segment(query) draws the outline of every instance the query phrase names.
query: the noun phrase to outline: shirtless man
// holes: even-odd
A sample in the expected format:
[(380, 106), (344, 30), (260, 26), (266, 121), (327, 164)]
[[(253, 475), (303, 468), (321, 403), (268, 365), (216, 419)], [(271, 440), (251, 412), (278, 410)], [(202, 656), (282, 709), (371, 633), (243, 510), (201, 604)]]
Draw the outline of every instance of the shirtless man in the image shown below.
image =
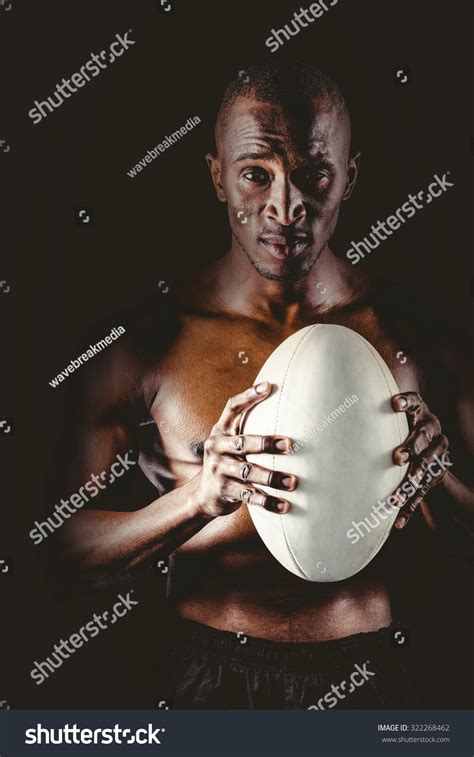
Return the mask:
[[(77, 512), (60, 531), (63, 552), (86, 584), (101, 587), (169, 556), (168, 602), (173, 623), (163, 658), (168, 662), (159, 687), (160, 698), (171, 698), (174, 707), (306, 708), (319, 702), (319, 707), (400, 707), (414, 705), (412, 688), (390, 646), (391, 605), (387, 587), (388, 563), (394, 559), (393, 535), (378, 557), (353, 579), (331, 584), (308, 583), (285, 570), (265, 548), (252, 523), (244, 499), (278, 513), (288, 512), (288, 493), (298, 486), (298, 480), (254, 465), (242, 481), (244, 454), (271, 450), (284, 456), (293, 439), (238, 435), (243, 413), (273, 391), (268, 382), (252, 388), (254, 377), (271, 352), (292, 333), (311, 323), (335, 323), (351, 328), (373, 344), (389, 366), (402, 392), (393, 399), (394, 412), (407, 412), (412, 429), (407, 441), (393, 452), (396, 465), (411, 460), (411, 472), (424, 486), (428, 463), (447, 452), (448, 442), (439, 421), (419, 396), (428, 383), (421, 358), (401, 367), (395, 355), (408, 344), (408, 331), (386, 301), (379, 304), (365, 275), (329, 250), (342, 202), (349, 200), (356, 180), (360, 156), (352, 150), (350, 121), (342, 95), (333, 81), (310, 66), (277, 64), (248, 69), (249, 82), (235, 81), (227, 90), (216, 122), (216, 153), (206, 155), (218, 199), (227, 204), (232, 236), (231, 250), (181, 290), (174, 318), (171, 306), (152, 327), (153, 341), (126, 333), (106, 354), (87, 364), (85, 403), (76, 405), (79, 427), (72, 437), (75, 449), (69, 460), (68, 491), (77, 490), (93, 471), (109, 468), (117, 454), (140, 449), (139, 467), (156, 486), (159, 496), (139, 509), (141, 502), (128, 503), (129, 512), (114, 502), (114, 486), (107, 493), (111, 507)], [(449, 471), (449, 465), (424, 488), (434, 490), (427, 496), (401, 494), (397, 529), (402, 528), (420, 504), (429, 527), (436, 528), (439, 498), (445, 516), (463, 538), (474, 509), (472, 491)], [(457, 474), (466, 458), (470, 384), (461, 380), (449, 383), (455, 396), (450, 412), (464, 408), (455, 432), (460, 456), (455, 462)], [(364, 670), (349, 695), (336, 685), (355, 671)], [(264, 483), (282, 491), (279, 500), (263, 495), (255, 486)], [(250, 358), (247, 364), (238, 360), (240, 350)], [(414, 350), (413, 324), (408, 324)], [(399, 305), (406, 319), (406, 302)]]

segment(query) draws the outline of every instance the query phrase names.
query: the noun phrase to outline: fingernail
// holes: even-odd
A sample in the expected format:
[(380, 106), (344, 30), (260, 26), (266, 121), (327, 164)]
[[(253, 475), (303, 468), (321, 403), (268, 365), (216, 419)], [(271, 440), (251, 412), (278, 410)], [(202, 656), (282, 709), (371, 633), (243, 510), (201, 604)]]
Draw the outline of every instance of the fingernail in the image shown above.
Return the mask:
[(399, 397), (398, 400), (399, 405), (401, 408), (405, 408), (406, 407), (408, 403), (406, 398), (404, 397)]
[(275, 444), (276, 449), (283, 452), (288, 450), (290, 446), (288, 440), (284, 439), (280, 439), (282, 440), (278, 440)]
[(396, 522), (395, 526), (400, 529), (405, 525), (407, 521), (407, 517), (405, 516), (400, 516), (400, 517)]
[(266, 392), (268, 390), (269, 386), (269, 382), (260, 382), (256, 387), (256, 391), (258, 394), (262, 394)]
[(283, 501), (279, 501), (276, 506), (276, 511), (280, 513), (286, 513), (289, 509), (289, 504)]
[(282, 484), (284, 488), (289, 489), (293, 487), (295, 482), (293, 478), (291, 477), (286, 477), (282, 479)]
[(403, 464), (409, 460), (409, 453), (405, 450), (400, 450), (398, 454), (400, 462), (400, 464)]

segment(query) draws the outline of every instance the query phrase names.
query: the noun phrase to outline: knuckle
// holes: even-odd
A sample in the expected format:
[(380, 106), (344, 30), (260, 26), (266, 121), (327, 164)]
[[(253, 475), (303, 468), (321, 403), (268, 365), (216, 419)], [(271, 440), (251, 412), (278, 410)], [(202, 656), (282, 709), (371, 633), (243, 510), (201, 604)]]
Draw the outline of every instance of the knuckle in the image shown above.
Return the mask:
[(229, 484), (228, 480), (224, 475), (223, 477), (222, 475), (218, 477), (218, 485), (217, 483), (218, 493), (220, 497), (222, 497), (227, 496), (227, 495), (229, 488)]
[(273, 488), (279, 488), (281, 484), (281, 481), (283, 477), (281, 473), (276, 471), (268, 471), (264, 470), (263, 472), (265, 479), (265, 485), (269, 486)]
[(419, 468), (423, 475), (427, 472), (428, 468), (428, 459), (430, 459), (431, 458), (422, 457), (419, 463)]
[(256, 492), (252, 487), (248, 486), (241, 489), (239, 495), (239, 499), (243, 502), (247, 504), (256, 504)]
[(433, 450), (430, 448), (426, 448), (422, 456), (422, 460), (427, 468), (428, 464), (432, 462), (434, 458)]
[(239, 466), (238, 471), (239, 469), (239, 474), (242, 478), (244, 480), (248, 480), (252, 474), (254, 469), (254, 467), (251, 463), (245, 462), (243, 465)]
[(417, 438), (414, 445), (414, 449), (415, 455), (420, 455), (422, 460), (425, 461), (425, 454), (427, 447), (428, 442), (425, 436)]
[(213, 451), (215, 447), (215, 443), (213, 437), (209, 437), (205, 440), (204, 445), (204, 452), (207, 454), (211, 454)]
[(414, 393), (410, 392), (406, 392), (399, 395), (400, 397), (405, 399), (407, 403), (405, 410), (411, 410), (413, 407), (415, 403), (415, 397)]
[(433, 451), (428, 447), (423, 453), (421, 456), (421, 460), (423, 464), (425, 470), (427, 470), (428, 466), (428, 465), (433, 459)]
[(268, 452), (272, 451), (273, 445), (273, 440), (271, 436), (262, 436), (261, 439), (261, 452)]
[(421, 432), (425, 433), (425, 432), (429, 433), (432, 428), (434, 424), (434, 418), (435, 417), (430, 414), (426, 415), (428, 416), (424, 416), (423, 421), (421, 422), (419, 427)]
[(425, 435), (431, 439), (439, 434), (441, 429), (440, 424), (437, 417), (430, 413), (424, 417), (423, 422), (420, 427), (420, 428)]
[(232, 445), (234, 450), (238, 452), (242, 452), (244, 451), (245, 443), (245, 437), (242, 435), (235, 435), (232, 439)]
[(446, 449), (449, 447), (449, 441), (446, 435), (445, 434), (441, 434), (440, 438), (440, 442), (443, 448)]
[(413, 474), (413, 477), (417, 480), (418, 484), (420, 483), (424, 475), (424, 471), (421, 467), (417, 466)]
[(270, 498), (266, 494), (262, 493), (256, 493), (255, 498), (255, 504), (256, 504), (266, 509), (268, 508), (270, 502)]

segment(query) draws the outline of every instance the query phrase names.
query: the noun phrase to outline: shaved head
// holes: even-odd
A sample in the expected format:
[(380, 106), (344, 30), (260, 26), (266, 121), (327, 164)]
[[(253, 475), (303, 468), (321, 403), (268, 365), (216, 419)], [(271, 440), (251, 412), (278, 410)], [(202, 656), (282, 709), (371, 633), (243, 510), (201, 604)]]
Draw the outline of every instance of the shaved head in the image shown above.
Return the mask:
[(215, 136), (217, 149), (219, 148), (220, 136), (227, 123), (233, 105), (240, 96), (274, 105), (279, 105), (288, 112), (298, 112), (302, 115), (307, 112), (309, 102), (316, 98), (322, 105), (328, 107), (333, 106), (341, 117), (349, 122), (349, 116), (343, 94), (333, 79), (315, 65), (299, 62), (289, 62), (283, 61), (279, 63), (269, 63), (254, 65), (245, 69), (245, 76), (233, 80), (226, 89), (217, 115)]

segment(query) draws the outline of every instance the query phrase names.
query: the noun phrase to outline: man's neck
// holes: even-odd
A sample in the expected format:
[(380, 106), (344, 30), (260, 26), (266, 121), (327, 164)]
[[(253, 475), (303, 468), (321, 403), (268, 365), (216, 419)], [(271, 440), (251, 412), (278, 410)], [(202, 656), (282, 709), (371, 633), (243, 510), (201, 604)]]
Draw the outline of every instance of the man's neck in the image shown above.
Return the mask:
[(209, 295), (211, 300), (220, 303), (225, 309), (256, 320), (275, 321), (290, 328), (292, 324), (307, 320), (308, 314), (326, 313), (333, 309), (349, 305), (354, 298), (356, 290), (346, 264), (338, 260), (327, 246), (308, 274), (297, 281), (285, 282), (267, 279), (255, 269), (241, 250), (232, 250), (215, 264), (209, 272), (211, 276)]

